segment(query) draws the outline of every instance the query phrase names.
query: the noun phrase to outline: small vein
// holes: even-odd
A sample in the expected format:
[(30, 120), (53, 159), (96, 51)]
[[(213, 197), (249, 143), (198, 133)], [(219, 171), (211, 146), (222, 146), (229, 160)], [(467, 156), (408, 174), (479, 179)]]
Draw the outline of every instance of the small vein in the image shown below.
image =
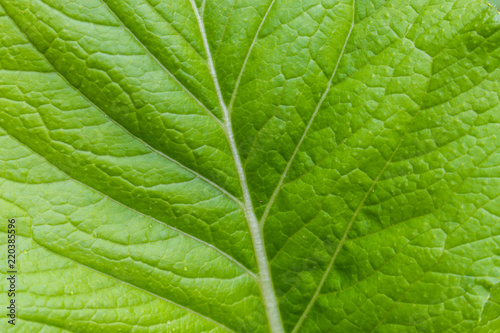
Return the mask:
[(257, 40), (261, 29), (264, 24), (266, 19), (274, 4), (276, 0), (273, 0), (269, 6), (257, 30), (251, 45), (244, 60), (243, 64), (237, 79), (234, 90), (233, 91), (230, 102), (228, 106), (229, 112), (231, 112), (236, 95), (239, 87), (242, 76), (245, 70), (246, 65), (248, 61), (254, 46), (255, 46)]
[(491, 294), (489, 294), (482, 307), (480, 312), (476, 326), (477, 327), (479, 327), (482, 319), (482, 316), (486, 306), (488, 303), (491, 297)]
[(138, 38), (124, 23), (117, 15), (107, 4), (104, 0), (100, 0), (102, 3), (116, 19), (120, 24), (132, 37), (161, 68), (178, 84), (178, 86), (182, 88), (192, 99), (204, 109), (210, 117), (215, 120), (222, 129), (223, 127), (221, 122), (204, 104), (191, 93), (187, 87), (182, 84), (173, 74), (173, 73), (166, 68), (150, 51)]
[[(328, 92), (332, 87), (331, 83), (334, 77), (347, 43), (347, 40), (346, 40), (333, 74), (328, 84), (327, 89), (323, 95), (321, 100), (313, 115), (290, 160), (285, 169), (275, 190), (272, 195), (270, 200), (266, 207), (260, 222), (263, 225), (265, 222), (275, 199), (280, 190), (286, 175), (298, 150), (304, 139), (319, 109), (320, 105), (324, 100)], [(416, 21), (420, 16), (425, 9), (429, 6), (431, 0), (429, 0), (426, 4), (410, 24), (407, 29), (404, 35), (398, 41), (404, 40), (410, 31)], [(351, 28), (347, 37), (348, 40), (350, 33), (351, 33), (355, 23), (354, 18), (354, 12)], [(383, 49), (384, 50), (394, 44), (392, 43)], [(335, 84), (337, 87), (344, 79)], [(362, 66), (362, 68), (366, 66), (369, 62)]]
[[(88, 189), (105, 197), (111, 201), (137, 214), (152, 220), (169, 228), (181, 234), (207, 246), (214, 250), (238, 266), (251, 276), (255, 280), (257, 279), (256, 275), (245, 266), (237, 260), (225, 252), (215, 246), (200, 239), (194, 236), (172, 226), (151, 216), (145, 214), (112, 198), (106, 194), (95, 189), (86, 184), (79, 181), (75, 179), (52, 163), (46, 159), (46, 158), (29, 147), (11, 134), (7, 132), (10, 137), (24, 147), (30, 151), (34, 154), (40, 157), (45, 160), (48, 164), (52, 166), (70, 178), (70, 180)], [(32, 226), (33, 229), (33, 223)]]
[(242, 208), (243, 206), (240, 200), (231, 194), (226, 190), (217, 184), (195, 171), (178, 161), (162, 152), (156, 149), (137, 136), (132, 133), (112, 118), (91, 100), (79, 89), (68, 81), (65, 76), (60, 73), (55, 67), (47, 58), (44, 53), (39, 50), (35, 46), (24, 32), (10, 16), (11, 15), (7, 15), (14, 24), (18, 29), (24, 35), (27, 40), (39, 53), (60, 77), (64, 80), (66, 84), (72, 88), (86, 100), (90, 104), (99, 111), (109, 120), (124, 131), (126, 133), (136, 140), (140, 142), (149, 149), (154, 152), (169, 160), (212, 186), (217, 189), (228, 197), (232, 200)]
[(476, 165), (476, 169), (471, 170), (454, 189), (452, 194), (448, 196), (446, 200), (440, 205), (432, 210), (422, 215), (415, 216), (405, 220), (400, 221), (396, 223), (392, 224), (386, 228), (361, 236), (354, 238), (352, 238), (348, 241), (352, 242), (368, 237), (384, 232), (391, 228), (395, 227), (401, 224), (406, 223), (425, 216), (431, 215), (442, 209), (446, 205), (453, 199), (455, 195), (457, 195), (462, 187), (468, 179), (472, 178), (473, 173), (479, 169), (493, 154), (500, 150), (500, 146), (499, 148), (495, 149), (490, 153), (485, 156), (480, 162), (480, 163)]
[(93, 268), (89, 266), (55, 252), (44, 245), (39, 243), (34, 239), (32, 237), (32, 241), (49, 252), (57, 256), (62, 257), (78, 265), (95, 272), (106, 276), (118, 282), (136, 289), (146, 293), (152, 296), (160, 299), (166, 302), (181, 308), (189, 312), (215, 324), (228, 331), (236, 333), (235, 331), (227, 327), (221, 323), (194, 310), (184, 306), (150, 291), (141, 287), (122, 280), (116, 277), (106, 273)]
[[(354, 284), (346, 288), (331, 292), (322, 294), (325, 295), (332, 295), (337, 294), (341, 292), (344, 292), (349, 289), (354, 288), (375, 274), (381, 271), (382, 267), (387, 265), (399, 254), (411, 244), (412, 238), (405, 245), (405, 247), (400, 251), (392, 256), (379, 267), (372, 272), (363, 279), (359, 280)], [(466, 223), (481, 209), (489, 203), (495, 200), (500, 197), (490, 200), (482, 205), (482, 206), (478, 208), (456, 227), (446, 236), (447, 238)], [(460, 274), (445, 272), (431, 271), (435, 274), (452, 275), (459, 277), (469, 277), (473, 278), (484, 277), (490, 277), (486, 275), (481, 275), (473, 276), (464, 274)], [(444, 250), (449, 250), (448, 248)], [(418, 237), (419, 235), (415, 236)]]
[(206, 60), (194, 47), (177, 29), (177, 28), (162, 15), (154, 5), (150, 3), (150, 0), (145, 0), (146, 2), (152, 10), (160, 16), (164, 21), (168, 23), (171, 28), (190, 46), (191, 49), (203, 59)]
[(335, 76), (341, 60), (343, 57), (346, 47), (355, 24), (355, 0), (353, 0), (352, 11), (352, 22), (336, 64), (336, 65), (325, 90), (310, 119), (295, 149), (283, 172), (277, 185), (265, 209), (259, 224), (263, 225), (266, 220), (270, 210), (280, 190), (284, 180), (293, 162), (295, 157), (299, 150), (322, 105), (332, 86), (332, 83)]
[(404, 292), (401, 295), (384, 316), (370, 332), (371, 333), (375, 332), (383, 323), (400, 303), (403, 298), (412, 288), (412, 287), (429, 273), (432, 273), (432, 269), (438, 265), (443, 256), (445, 252), (444, 248), (440, 256), (433, 265), (433, 266), (428, 269), (428, 270), (422, 273), (422, 275), (415, 280), (411, 282)]
[(312, 298), (292, 331), (294, 333), (298, 330), (317, 299), (326, 280), (332, 268), (339, 253), (346, 241), (349, 231), (350, 231), (357, 216), (363, 207), (366, 200), (391, 162), (410, 130), (421, 110), (421, 107), (426, 97), (429, 86), (430, 78), (426, 90), (419, 108), (413, 117), (410, 123), (393, 152), (382, 169), (374, 180), (362, 199), (349, 222), (339, 243), (321, 280)]
[(200, 14), (203, 19), (204, 16), (205, 7), (206, 3), (206, 0), (203, 0), (202, 3), (200, 11)]
[(110, 28), (111, 27), (117, 27), (112, 25), (108, 25), (101, 23), (94, 22), (82, 20), (71, 16), (56, 8), (51, 4), (46, 2), (48, 0), (39, 0), (40, 3), (55, 11), (59, 12), (62, 15), (67, 19), (73, 21), (75, 21), (80, 23), (89, 24)]
[(258, 136), (264, 129), (271, 120), (273, 118), (277, 115), (278, 111), (282, 105), (284, 93), (286, 89), (286, 81), (285, 81), (282, 88), (279, 101), (274, 109), (274, 111), (271, 117), (269, 117), (257, 132), (257, 135), (256, 135), (251, 147), (248, 152), (246, 159), (243, 165), (245, 169), (247, 164), (250, 160), (251, 155), (253, 154), (256, 149), (256, 148), (258, 141)]
[[(227, 28), (228, 25), (234, 10), (234, 7), (236, 3), (236, 0), (233, 0), (233, 2), (231, 6), (229, 14), (223, 29), (219, 44), (216, 51), (214, 55), (214, 58), (217, 58), (218, 53), (222, 44), (223, 44), (224, 38)], [(200, 18), (202, 14), (200, 12)]]
[[(12, 205), (22, 211), (27, 215), (25, 216), (21, 216), (24, 217), (28, 217), (30, 220), (30, 224), (32, 219), (29, 213), (25, 209), (14, 202), (11, 201), (2, 196), (0, 198), (0, 200), (6, 201), (5, 202)], [(7, 178), (2, 178), (5, 179)], [(10, 181), (9, 179), (8, 181)], [(1, 191), (0, 193), (1, 194)]]
[(28, 319), (22, 316), (18, 316), (17, 319), (19, 319), (19, 320), (31, 323), (39, 324), (59, 329), (65, 331), (63, 332), (77, 333), (73, 331), (72, 331), (65, 327), (51, 323), (50, 323), (39, 321)]

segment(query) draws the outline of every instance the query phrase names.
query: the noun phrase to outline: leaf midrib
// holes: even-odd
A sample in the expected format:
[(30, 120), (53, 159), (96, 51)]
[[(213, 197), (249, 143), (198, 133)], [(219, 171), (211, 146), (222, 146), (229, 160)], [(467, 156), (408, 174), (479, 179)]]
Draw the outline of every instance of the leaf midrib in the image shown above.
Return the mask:
[(199, 28), (207, 56), (207, 61), (210, 73), (212, 77), (221, 109), (222, 109), (226, 135), (233, 155), (233, 159), (236, 167), (244, 200), (244, 209), (246, 220), (251, 236), (258, 268), (259, 272), (257, 282), (259, 285), (271, 333), (283, 333), (284, 330), (273, 284), (264, 242), (263, 232), (258, 221), (254, 210), (250, 193), (248, 186), (246, 177), (232, 129), (231, 116), (223, 98), (216, 72), (202, 17), (201, 17), (194, 0), (190, 0), (192, 8), (198, 22)]
[[(175, 228), (146, 214), (140, 212), (110, 197), (106, 194), (99, 191), (75, 179), (45, 158), (45, 157), (36, 152), (4, 129), (7, 134), (16, 141), (34, 154), (43, 158), (46, 162), (65, 174), (73, 181), (93, 191), (102, 195), (108, 199), (138, 214), (148, 218), (167, 227), (204, 245), (213, 249), (223, 256), (230, 260), (253, 278), (258, 283), (259, 280), (257, 276), (241, 263), (228, 254), (221, 250), (217, 247), (206, 242), (194, 236)], [(65, 82), (83, 97), (87, 101), (98, 110), (104, 114), (105, 116), (131, 136), (141, 142), (154, 152), (158, 153), (205, 181), (222, 192), (242, 207), (242, 203), (237, 199), (222, 188), (201, 175), (185, 166), (179, 162), (160, 152), (148, 145), (141, 139), (134, 135), (117, 123), (110, 117), (84, 94), (67, 80), (54, 66), (46, 57), (44, 53), (39, 50), (31, 41), (24, 31), (4, 8), (6, 15), (9, 19), (25, 37), (29, 44), (33, 46), (44, 59)], [(210, 320), (229, 331), (234, 332), (226, 327), (222, 324), (210, 318)], [(183, 306), (179, 305), (200, 316), (205, 317), (204, 315), (200, 314), (193, 310)], [(102, 274), (109, 275), (104, 273), (82, 264), (82, 265)], [(177, 304), (165, 298), (165, 300), (173, 304)], [(130, 284), (114, 277), (119, 281), (128, 284)], [(169, 71), (160, 64), (164, 70)], [(137, 286), (138, 289), (145, 290)], [(153, 294), (146, 290), (144, 291)], [(128, 30), (125, 26), (123, 28)], [(178, 82), (179, 85), (183, 86)], [(146, 49), (148, 53), (150, 52)]]

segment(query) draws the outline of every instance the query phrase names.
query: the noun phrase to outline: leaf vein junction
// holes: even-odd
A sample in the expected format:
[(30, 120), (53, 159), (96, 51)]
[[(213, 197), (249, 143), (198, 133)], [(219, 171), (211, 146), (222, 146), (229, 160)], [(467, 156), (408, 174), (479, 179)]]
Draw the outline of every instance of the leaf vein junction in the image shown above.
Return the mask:
[(140, 142), (152, 151), (160, 155), (181, 167), (212, 186), (216, 188), (236, 203), (242, 208), (242, 202), (226, 190), (217, 184), (202, 175), (162, 152), (156, 149), (137, 136), (132, 133), (112, 118), (91, 100), (79, 89), (69, 82), (64, 75), (59, 72), (55, 67), (47, 58), (44, 53), (35, 46), (13, 18), (7, 15), (13, 23), (18, 29), (25, 37), (28, 41), (39, 53), (60, 77), (64, 80), (66, 84), (74, 89), (78, 93), (90, 104), (102, 113), (112, 122), (133, 138)]

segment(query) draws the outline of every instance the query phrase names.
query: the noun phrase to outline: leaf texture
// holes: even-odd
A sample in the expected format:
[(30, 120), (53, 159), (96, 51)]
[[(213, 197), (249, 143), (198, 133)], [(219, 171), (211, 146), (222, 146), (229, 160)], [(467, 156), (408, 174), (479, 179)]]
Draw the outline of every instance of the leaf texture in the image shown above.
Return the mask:
[[(0, 321), (1, 330), (17, 332), (365, 332), (496, 332), (500, 330), (500, 15), (484, 0), (0, 0), (0, 222), (2, 248), (6, 248), (8, 219), (17, 219), (18, 309), (16, 326)], [(2, 304), (7, 304), (6, 283), (0, 284)], [(6, 262), (7, 251), (0, 251), (1, 262)]]

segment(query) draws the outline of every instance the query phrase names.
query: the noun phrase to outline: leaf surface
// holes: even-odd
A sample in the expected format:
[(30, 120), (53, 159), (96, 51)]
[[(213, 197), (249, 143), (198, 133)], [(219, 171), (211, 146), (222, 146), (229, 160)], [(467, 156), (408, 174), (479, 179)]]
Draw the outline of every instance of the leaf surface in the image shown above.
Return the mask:
[[(3, 319), (0, 328), (22, 332), (491, 332), (500, 331), (500, 94), (500, 16), (485, 0), (401, 0), (0, 0), (0, 222), (2, 248), (6, 248), (8, 219), (17, 219), (17, 323), (14, 328)], [(2, 287), (2, 304), (8, 303), (6, 282)]]

